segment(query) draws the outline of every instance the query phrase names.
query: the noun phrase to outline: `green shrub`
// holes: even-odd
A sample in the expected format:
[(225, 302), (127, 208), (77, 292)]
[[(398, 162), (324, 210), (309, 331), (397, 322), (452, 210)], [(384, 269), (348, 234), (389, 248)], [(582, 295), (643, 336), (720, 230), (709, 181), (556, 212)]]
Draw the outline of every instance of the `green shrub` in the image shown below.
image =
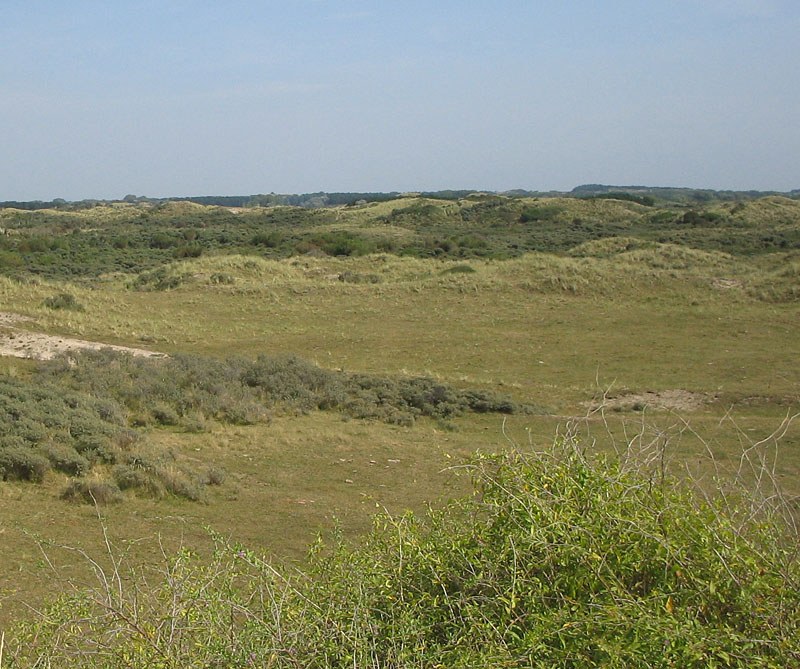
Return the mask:
[(151, 407), (151, 412), (156, 422), (161, 425), (170, 426), (178, 425), (180, 421), (180, 418), (176, 410), (171, 406), (163, 402), (157, 402)]
[(10, 251), (0, 250), (0, 271), (5, 271), (14, 270), (25, 265), (24, 259), (16, 253)]
[(132, 490), (145, 496), (158, 499), (162, 498), (166, 494), (166, 490), (164, 486), (152, 473), (134, 465), (127, 464), (115, 466), (112, 470), (112, 475), (115, 483), (122, 490)]
[(340, 231), (342, 232), (333, 232), (315, 235), (309, 240), (312, 245), (320, 249), (326, 254), (336, 256), (360, 256), (375, 252), (377, 248), (374, 242), (350, 232)]
[(122, 502), (124, 498), (118, 486), (112, 482), (100, 480), (93, 480), (76, 478), (71, 480), (65, 489), (61, 492), (61, 498), (69, 501), (82, 502), (92, 504), (104, 505)]
[(218, 468), (210, 468), (207, 472), (205, 482), (208, 485), (221, 485), (226, 481), (227, 475), (224, 469)]
[(150, 244), (151, 248), (158, 249), (166, 249), (176, 245), (177, 244), (177, 240), (169, 234), (165, 232), (157, 232), (151, 237)]
[(365, 274), (361, 274), (348, 271), (343, 271), (338, 276), (338, 280), (345, 283), (364, 284), (364, 283), (371, 284), (376, 284), (381, 282), (381, 278), (379, 275), (371, 273)]
[(197, 245), (186, 245), (177, 247), (174, 251), (173, 257), (177, 259), (192, 258), (196, 258), (201, 256), (203, 252), (202, 246)]
[(127, 455), (125, 462), (112, 468), (112, 475), (117, 486), (123, 490), (131, 489), (144, 496), (160, 498), (168, 494), (198, 502), (206, 497), (200, 477), (178, 464), (173, 454), (168, 451), (149, 450)]
[(210, 277), (210, 283), (217, 285), (233, 285), (235, 282), (235, 277), (229, 274), (217, 272), (218, 273), (212, 273)]
[(172, 466), (167, 466), (156, 469), (156, 474), (158, 479), (163, 485), (167, 492), (173, 495), (187, 499), (191, 501), (201, 501), (205, 499), (205, 493), (202, 482), (191, 473), (183, 469)]
[(270, 232), (259, 232), (252, 236), (250, 243), (255, 246), (264, 246), (270, 248), (276, 248), (284, 241), (285, 237), (283, 233), (275, 231)]
[(163, 266), (153, 270), (140, 273), (128, 286), (137, 290), (154, 290), (158, 291), (169, 290), (177, 287), (185, 281), (185, 276), (171, 270), (167, 267)]
[[(35, 482), (41, 482), (50, 467), (50, 463), (45, 457), (26, 446), (19, 444), (6, 445), (0, 444), (0, 479), (5, 480), (25, 480)], [(4, 438), (5, 443), (9, 441)]]
[(91, 465), (88, 459), (80, 454), (73, 448), (60, 444), (52, 443), (42, 447), (42, 453), (49, 461), (54, 469), (74, 477), (79, 477), (85, 475), (91, 469)]
[(273, 563), (251, 551), (217, 537), (217, 550), (209, 564), (184, 551), (172, 556), (159, 584), (134, 569), (136, 581), (111, 599), (104, 590), (81, 592), (53, 604), (39, 620), (12, 634), (11, 656), (21, 666), (60, 666), (78, 655), (92, 666), (453, 667), (791, 667), (800, 664), (800, 566), (797, 561), (798, 537), (759, 490), (727, 489), (725, 497), (698, 496), (687, 486), (622, 460), (587, 460), (578, 444), (567, 440), (551, 451), (529, 455), (479, 456), (458, 470), (473, 473), (476, 493), (419, 517), (412, 514), (376, 516), (372, 532), (356, 544), (314, 545), (305, 574)]
[(457, 264), (439, 272), (443, 275), (450, 274), (476, 273), (476, 271), (473, 267), (467, 264)]
[(190, 415), (186, 416), (181, 419), (181, 424), (185, 431), (189, 433), (200, 433), (208, 431), (208, 425), (202, 414), (200, 412), (194, 411)]
[(43, 303), (44, 306), (51, 309), (63, 309), (77, 311), (83, 311), (84, 307), (78, 302), (74, 296), (68, 293), (60, 293), (60, 294), (46, 298)]
[(341, 411), (357, 418), (371, 418), (405, 424), (419, 416), (442, 418), (459, 415), (468, 411), (512, 413), (532, 410), (488, 391), (461, 391), (425, 378), (390, 378), (374, 375), (352, 374), (323, 369), (295, 356), (273, 357), (262, 355), (253, 360), (234, 358), (223, 361), (181, 355), (160, 359), (137, 358), (112, 351), (86, 351), (74, 355), (68, 360), (55, 360), (44, 364), (41, 372), (46, 379), (60, 379), (86, 393), (112, 400), (125, 406), (133, 417), (140, 416), (146, 425), (151, 414), (157, 422), (167, 425), (187, 424), (184, 417), (192, 416), (197, 420), (215, 419), (241, 425), (270, 422), (272, 406), (304, 411), (317, 409)]
[(548, 221), (556, 219), (563, 210), (562, 206), (552, 205), (537, 205), (525, 207), (522, 211), (519, 219), (521, 223), (544, 221)]

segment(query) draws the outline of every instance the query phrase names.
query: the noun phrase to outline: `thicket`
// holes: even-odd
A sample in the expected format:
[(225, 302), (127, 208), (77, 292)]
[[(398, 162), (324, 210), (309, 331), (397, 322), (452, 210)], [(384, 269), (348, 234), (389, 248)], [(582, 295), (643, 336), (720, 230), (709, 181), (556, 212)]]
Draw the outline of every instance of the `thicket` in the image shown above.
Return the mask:
[(67, 390), (61, 385), (52, 383), (35, 383), (3, 377), (0, 381), (0, 475), (4, 480), (21, 479), (39, 481), (51, 467), (70, 475), (79, 476), (88, 472), (96, 462), (116, 462), (121, 447), (133, 439), (127, 427), (121, 406), (107, 399)]
[(295, 356), (272, 357), (260, 354), (255, 360), (236, 357), (220, 360), (187, 355), (159, 359), (136, 357), (109, 350), (83, 352), (44, 363), (38, 374), (48, 383), (56, 381), (78, 391), (100, 397), (107, 397), (123, 406), (133, 421), (140, 424), (178, 425), (197, 418), (218, 420), (238, 424), (251, 424), (268, 420), (273, 410), (308, 411), (318, 409), (339, 411), (351, 417), (375, 419), (409, 425), (418, 417), (451, 418), (469, 411), (511, 413), (531, 410), (491, 391), (456, 389), (428, 378), (392, 378), (374, 375), (348, 373), (324, 369)]
[(457, 667), (787, 667), (800, 665), (800, 572), (797, 535), (773, 496), (757, 489), (717, 485), (717, 495), (699, 495), (688, 486), (627, 457), (589, 459), (577, 442), (568, 438), (546, 453), (479, 456), (457, 470), (473, 475), (475, 494), (419, 516), (378, 514), (372, 532), (353, 546), (338, 538), (331, 545), (315, 544), (304, 572), (276, 564), (254, 552), (216, 537), (217, 551), (209, 563), (184, 550), (169, 557), (159, 571), (123, 570), (121, 560), (112, 554), (113, 570), (101, 573), (93, 591), (71, 591), (43, 611), (39, 619), (14, 631), (10, 644), (11, 666), (92, 666)]
[(3, 377), (0, 382), (0, 479), (40, 482), (51, 469), (72, 477), (61, 494), (65, 499), (89, 502), (106, 503), (121, 501), (123, 489), (160, 497), (168, 493), (194, 500), (202, 499), (204, 481), (201, 475), (181, 465), (170, 451), (157, 451), (147, 444), (144, 435), (129, 427), (130, 415), (125, 407), (107, 393), (92, 394), (66, 387), (56, 379), (34, 382)]

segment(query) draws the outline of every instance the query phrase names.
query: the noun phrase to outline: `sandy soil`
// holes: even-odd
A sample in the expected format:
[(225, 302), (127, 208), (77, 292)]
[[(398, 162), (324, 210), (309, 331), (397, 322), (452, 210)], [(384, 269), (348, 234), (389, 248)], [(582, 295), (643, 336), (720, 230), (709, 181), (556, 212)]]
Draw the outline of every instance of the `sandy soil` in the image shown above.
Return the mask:
[(124, 351), (136, 356), (149, 357), (164, 357), (165, 354), (151, 350), (106, 344), (99, 342), (88, 341), (61, 336), (33, 332), (15, 327), (15, 323), (28, 322), (34, 320), (23, 315), (0, 311), (0, 356), (9, 356), (42, 360), (49, 360), (61, 353), (79, 350), (97, 350), (106, 348), (118, 351)]
[[(696, 393), (680, 389), (671, 389), (662, 391), (650, 391), (642, 393), (634, 393), (613, 397), (607, 397), (602, 403), (606, 409), (623, 408), (621, 409), (648, 408), (675, 411), (688, 411), (695, 410), (715, 400), (714, 395), (706, 393)], [(598, 408), (601, 403), (592, 401), (591, 408)]]

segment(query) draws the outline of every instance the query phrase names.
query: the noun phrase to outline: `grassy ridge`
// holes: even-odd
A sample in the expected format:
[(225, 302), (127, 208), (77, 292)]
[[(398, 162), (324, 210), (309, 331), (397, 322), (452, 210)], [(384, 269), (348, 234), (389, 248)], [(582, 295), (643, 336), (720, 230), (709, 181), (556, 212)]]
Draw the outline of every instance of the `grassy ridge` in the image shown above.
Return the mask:
[(535, 251), (562, 254), (586, 242), (618, 236), (743, 256), (800, 249), (800, 202), (776, 195), (749, 202), (716, 205), (695, 209), (646, 206), (635, 202), (604, 199), (549, 198), (545, 199), (487, 196), (454, 201), (414, 198), (347, 207), (311, 210), (289, 207), (242, 209), (211, 207), (185, 202), (169, 202), (153, 206), (100, 207), (80, 212), (0, 210), (0, 226), (7, 233), (0, 238), (0, 272), (10, 276), (34, 275), (51, 278), (91, 277), (111, 272), (135, 273), (154, 269), (172, 260), (210, 254), (246, 253), (274, 259), (306, 254), (357, 256), (379, 252), (416, 257), (504, 259)]

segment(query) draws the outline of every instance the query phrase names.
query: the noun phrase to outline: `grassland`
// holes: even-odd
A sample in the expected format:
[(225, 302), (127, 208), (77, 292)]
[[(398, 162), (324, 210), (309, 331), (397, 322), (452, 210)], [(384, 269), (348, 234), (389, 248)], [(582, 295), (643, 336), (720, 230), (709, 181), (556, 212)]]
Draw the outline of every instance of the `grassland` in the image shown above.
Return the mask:
[[(709, 449), (720, 466), (736, 464), (744, 446), (771, 434), (800, 404), (800, 274), (798, 202), (772, 197), (740, 205), (720, 205), (707, 210), (682, 210), (606, 200), (486, 201), (436, 202), (416, 199), (310, 212), (281, 208), (265, 213), (173, 204), (152, 212), (132, 207), (67, 213), (1, 212), (6, 230), (6, 276), (0, 278), (1, 310), (29, 316), (15, 328), (212, 359), (292, 353), (325, 369), (395, 378), (428, 377), (454, 388), (496, 392), (544, 410), (526, 415), (470, 414), (448, 418), (419, 418), (412, 426), (358, 419), (332, 411), (277, 409), (269, 421), (244, 426), (209, 419), (200, 432), (169, 425), (141, 427), (152, 447), (171, 450), (181, 465), (225, 470), (225, 483), (209, 489), (205, 504), (169, 496), (159, 499), (129, 495), (125, 502), (101, 508), (112, 541), (129, 549), (133, 560), (161, 561), (161, 550), (181, 545), (208, 552), (210, 544), (205, 527), (281, 558), (301, 559), (316, 532), (330, 533), (334, 516), (347, 537), (366, 531), (375, 508), (401, 512), (463, 492), (466, 484), (445, 469), (479, 449), (494, 451), (516, 444), (547, 444), (572, 419), (585, 416), (605, 398), (606, 409), (580, 422), (585, 444), (608, 448), (643, 430), (643, 439), (669, 442), (668, 455), (675, 472), (707, 473)], [(96, 552), (103, 541), (95, 507), (59, 499), (69, 476), (51, 470), (38, 485), (22, 481), (0, 482), (3, 581), (0, 620), (9, 621), (58, 587), (31, 534)], [(776, 475), (789, 494), (800, 493), (800, 433), (793, 423), (781, 438)], [(2, 371), (16, 380), (36, 378), (38, 362), (5, 358)], [(62, 575), (83, 578), (84, 560), (51, 547)], [(68, 293), (80, 308), (53, 308), (47, 300)], [(157, 233), (184, 240), (161, 248), (150, 244)], [(48, 245), (20, 251), (22, 239), (48, 239)], [(191, 243), (201, 244), (196, 258), (175, 253)], [(128, 245), (115, 248), (112, 240), (123, 237)]]

